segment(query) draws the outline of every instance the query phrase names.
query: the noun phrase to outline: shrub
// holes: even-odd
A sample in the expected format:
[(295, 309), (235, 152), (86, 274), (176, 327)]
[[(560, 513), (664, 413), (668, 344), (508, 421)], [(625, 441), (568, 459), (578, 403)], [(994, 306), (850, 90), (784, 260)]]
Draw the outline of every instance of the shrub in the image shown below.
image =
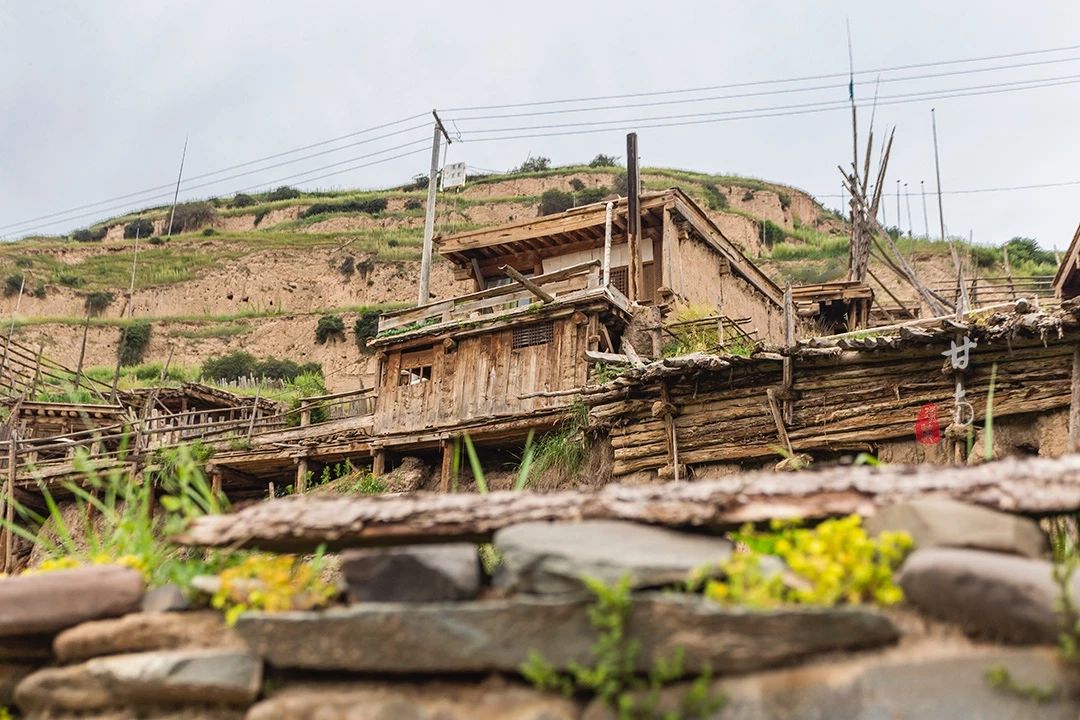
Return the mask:
[(763, 221), (763, 241), (766, 247), (771, 248), (775, 245), (784, 241), (787, 236), (786, 232), (783, 228), (769, 220)]
[(234, 381), (242, 377), (247, 377), (255, 374), (256, 358), (250, 353), (243, 351), (235, 351), (226, 355), (206, 360), (202, 365), (201, 374), (204, 379)]
[(377, 333), (378, 329), (378, 322), (380, 314), (379, 310), (369, 309), (361, 311), (355, 322), (354, 327), (356, 344), (362, 353), (369, 354), (375, 351), (367, 346), (367, 340), (374, 337)]
[(293, 199), (299, 197), (302, 193), (298, 190), (288, 186), (280, 186), (266, 195), (269, 201), (275, 201)]
[(523, 163), (512, 171), (514, 173), (521, 173), (542, 172), (550, 169), (551, 163), (549, 158), (540, 156), (536, 157), (529, 156)]
[(124, 226), (123, 236), (125, 239), (144, 238), (148, 238), (154, 234), (154, 225), (153, 221), (147, 218), (138, 218)]
[(250, 195), (243, 193), (237, 193), (233, 198), (231, 203), (232, 207), (237, 208), (247, 207), (255, 204), (256, 201)]
[(370, 273), (374, 270), (375, 264), (371, 258), (367, 258), (356, 264), (356, 271), (360, 274), (361, 278), (366, 279)]
[(44, 299), (47, 294), (46, 287), (43, 283), (38, 283), (33, 290), (32, 295), (36, 298), (40, 299)]
[(256, 377), (267, 379), (284, 380), (292, 380), (300, 374), (300, 366), (294, 361), (287, 359), (268, 358), (255, 364), (253, 370)]
[(121, 328), (118, 346), (118, 353), (121, 364), (125, 366), (137, 365), (141, 363), (149, 346), (151, 333), (151, 324), (145, 320), (139, 320)]
[(419, 199), (415, 198), (407, 198), (404, 203), (404, 210), (418, 210), (422, 209), (423, 205)]
[(85, 280), (81, 276), (68, 273), (59, 273), (56, 277), (56, 282), (66, 287), (77, 288), (82, 286), (85, 284)]
[(315, 334), (316, 344), (324, 344), (330, 341), (335, 341), (342, 338), (344, 334), (344, 322), (340, 316), (331, 314), (320, 317), (317, 323)]
[(15, 266), (19, 268), (28, 268), (32, 266), (33, 262), (29, 257), (20, 256), (15, 259)]
[(216, 230), (212, 227), (208, 227), (202, 231), (202, 235), (207, 237), (216, 235), (217, 234)]
[(584, 205), (597, 202), (610, 194), (610, 189), (606, 187), (595, 187), (591, 188), (585, 188), (575, 194), (575, 200), (578, 205)]
[(556, 189), (550, 189), (543, 192), (540, 203), (540, 215), (548, 215), (562, 212), (574, 206), (574, 199), (572, 194)]
[(589, 163), (589, 167), (597, 168), (598, 167), (614, 167), (618, 165), (618, 157), (599, 153)]
[(729, 205), (727, 195), (723, 192), (714, 184), (710, 183), (705, 183), (703, 188), (706, 198), (707, 205), (711, 210), (720, 211), (727, 209)]
[(411, 182), (402, 188), (404, 191), (410, 191), (427, 190), (429, 183), (429, 175), (420, 174), (415, 176), (414, 176)]
[(148, 243), (156, 246), (164, 244), (166, 242), (165, 238), (158, 236), (154, 236), (149, 238)]
[(84, 308), (90, 315), (95, 316), (100, 314), (114, 301), (115, 297), (112, 292), (102, 291), (94, 291), (87, 294), (84, 299)]
[(97, 227), (77, 230), (71, 235), (72, 239), (78, 242), (94, 242), (103, 240), (107, 231), (105, 227)]
[(778, 198), (782, 209), (786, 211), (790, 206), (792, 201), (789, 193), (783, 192), (778, 192)]
[(254, 216), (254, 221), (253, 225), (257, 227), (269, 212), (269, 208), (260, 208), (255, 211)]
[(584, 182), (578, 178), (572, 178), (569, 183), (571, 188), (574, 192), (579, 192), (585, 189), (586, 186)]
[(977, 266), (981, 268), (991, 268), (998, 264), (1002, 259), (1001, 251), (997, 248), (979, 245), (975, 245), (970, 248)]
[(1056, 262), (1055, 253), (1043, 250), (1035, 239), (1023, 237), (1015, 237), (1006, 242), (1004, 247), (1008, 250), (1010, 265), (1016, 265), (1024, 263), (1043, 264), (1052, 264)]
[(307, 218), (322, 214), (335, 213), (360, 212), (371, 214), (376, 214), (385, 210), (387, 206), (387, 199), (383, 197), (351, 200), (340, 203), (315, 203), (301, 213), (300, 218)]
[(3, 295), (6, 297), (10, 297), (18, 294), (22, 291), (24, 282), (24, 276), (18, 273), (9, 275), (4, 279)]
[[(217, 216), (217, 211), (210, 202), (198, 201), (177, 205), (172, 215), (172, 232), (179, 233), (193, 231), (213, 222)], [(168, 227), (168, 221), (165, 226)]]
[(742, 196), (742, 200), (745, 202), (750, 202), (755, 198), (755, 194), (753, 190), (747, 189)]
[(343, 259), (338, 267), (339, 272), (346, 277), (350, 277), (355, 271), (355, 260), (353, 256), (349, 255)]

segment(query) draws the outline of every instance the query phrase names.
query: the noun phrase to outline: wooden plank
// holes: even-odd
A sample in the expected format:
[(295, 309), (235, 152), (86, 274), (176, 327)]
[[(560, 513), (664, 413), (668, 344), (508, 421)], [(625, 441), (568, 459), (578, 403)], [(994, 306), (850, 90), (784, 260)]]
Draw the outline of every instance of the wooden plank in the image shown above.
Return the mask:
[(1068, 425), (1068, 452), (1076, 452), (1080, 441), (1080, 344), (1073, 347)]
[(717, 530), (774, 519), (818, 518), (855, 513), (872, 515), (877, 508), (920, 497), (946, 497), (1002, 511), (1037, 516), (1080, 511), (1080, 454), (1061, 457), (1009, 459), (968, 467), (882, 465), (878, 467), (840, 466), (799, 473), (750, 472), (707, 481), (636, 486), (610, 485), (598, 490), (545, 493), (504, 491), (485, 494), (416, 494), (406, 497), (380, 496), (371, 497), (295, 496), (252, 505), (236, 513), (196, 518), (174, 541), (184, 545), (214, 547), (256, 547), (274, 551), (311, 552), (321, 543), (330, 548), (427, 542), (485, 541), (498, 529), (524, 521), (579, 521), (585, 519), (616, 519), (675, 527)]
[(511, 266), (507, 265), (503, 265), (498, 269), (502, 272), (522, 286), (544, 302), (549, 303), (554, 301), (555, 297), (527, 278)]

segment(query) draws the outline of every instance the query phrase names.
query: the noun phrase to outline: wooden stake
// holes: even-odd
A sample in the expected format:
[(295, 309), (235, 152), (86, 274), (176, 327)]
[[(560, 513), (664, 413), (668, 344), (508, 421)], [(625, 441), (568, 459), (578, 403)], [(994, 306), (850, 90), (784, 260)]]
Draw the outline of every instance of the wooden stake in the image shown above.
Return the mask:
[(545, 303), (549, 303), (555, 300), (554, 296), (544, 290), (538, 285), (527, 278), (511, 266), (507, 265), (499, 266), (499, 270), (538, 297)]
[(611, 253), (612, 239), (612, 231), (614, 203), (609, 201), (606, 205), (605, 228), (604, 249), (602, 271), (602, 286), (606, 287), (610, 285)]
[(5, 526), (3, 535), (4, 539), (4, 572), (10, 574), (13, 570), (14, 561), (13, 552), (13, 536), (10, 529), (14, 520), (14, 487), (16, 476), (17, 442), (14, 422), (9, 425), (9, 443), (7, 477), (5, 489)]
[(771, 414), (776, 427), (780, 441), (792, 458), (795, 454), (786, 429), (779, 405), (776, 399), (774, 388), (768, 388), (766, 391)]
[(1069, 433), (1068, 452), (1076, 452), (1080, 447), (1080, 345), (1076, 345), (1073, 350), (1068, 428)]
[(643, 266), (640, 247), (641, 235), (640, 194), (640, 177), (639, 173), (637, 137), (636, 133), (628, 133), (627, 139), (628, 216), (627, 220), (628, 242), (628, 280), (629, 300), (639, 302), (643, 294)]

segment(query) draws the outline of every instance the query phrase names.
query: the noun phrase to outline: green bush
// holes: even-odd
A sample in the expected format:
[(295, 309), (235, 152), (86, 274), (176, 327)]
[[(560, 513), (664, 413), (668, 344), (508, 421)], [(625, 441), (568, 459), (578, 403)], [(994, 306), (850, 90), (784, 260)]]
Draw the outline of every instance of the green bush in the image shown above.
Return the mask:
[(267, 194), (267, 200), (274, 201), (294, 199), (300, 197), (301, 193), (299, 190), (288, 186), (281, 186)]
[(375, 351), (367, 346), (367, 340), (374, 337), (378, 331), (378, 321), (381, 314), (378, 310), (371, 309), (361, 311), (355, 322), (354, 328), (356, 344), (362, 353), (369, 354)]
[(572, 178), (569, 183), (572, 189), (575, 193), (584, 190), (586, 186), (584, 182), (578, 178)]
[(301, 213), (300, 218), (307, 218), (323, 214), (338, 213), (361, 212), (369, 214), (376, 214), (385, 210), (387, 206), (387, 200), (384, 196), (375, 198), (357, 199), (339, 203), (315, 203)]
[(254, 216), (254, 221), (253, 225), (257, 227), (269, 212), (270, 210), (267, 208), (260, 208), (255, 211)]
[(625, 170), (621, 170), (615, 174), (612, 185), (613, 191), (619, 195), (624, 197), (628, 195), (628, 177)]
[(355, 258), (350, 255), (343, 259), (338, 267), (339, 272), (344, 276), (349, 277), (353, 275), (355, 271)]
[(786, 240), (787, 233), (783, 228), (769, 220), (763, 221), (763, 242), (768, 249)]
[(237, 193), (233, 198), (231, 204), (232, 207), (237, 208), (247, 207), (255, 204), (256, 201), (250, 195), (243, 193)]
[(44, 299), (47, 294), (46, 287), (43, 283), (38, 283), (33, 290), (32, 295), (36, 298), (40, 299)]
[(160, 246), (166, 242), (165, 238), (158, 236), (151, 236), (148, 241), (150, 245)]
[(226, 355), (206, 360), (201, 367), (201, 376), (209, 380), (217, 380), (234, 381), (240, 378), (254, 375), (256, 359), (252, 354), (244, 351), (235, 351)]
[(216, 235), (217, 234), (216, 230), (212, 227), (208, 227), (202, 231), (202, 235), (207, 237)]
[(154, 234), (154, 225), (153, 221), (147, 218), (139, 218), (131, 222), (127, 223), (124, 227), (123, 237), (126, 239), (133, 239), (137, 237), (144, 239), (148, 238)]
[(114, 301), (115, 297), (113, 293), (105, 291), (93, 291), (85, 295), (84, 300), (84, 307), (88, 314), (94, 316), (99, 315)]
[(589, 167), (595, 168), (602, 167), (614, 167), (618, 165), (618, 157), (599, 153), (589, 163)]
[(84, 285), (85, 281), (81, 276), (73, 274), (60, 272), (56, 276), (56, 282), (66, 287), (77, 288)]
[(330, 341), (335, 341), (342, 338), (344, 331), (344, 323), (340, 315), (325, 315), (319, 318), (315, 332), (316, 344), (324, 344)]
[(706, 198), (707, 205), (711, 210), (720, 211), (727, 209), (729, 205), (727, 195), (723, 192), (714, 184), (707, 183), (702, 185)]
[(992, 268), (1002, 261), (1002, 255), (1000, 249), (992, 247), (979, 245), (973, 245), (970, 249), (976, 263), (979, 268)]
[(20, 256), (15, 258), (15, 266), (19, 268), (28, 268), (32, 266), (33, 262), (30, 257)]
[(94, 242), (103, 240), (107, 232), (106, 227), (99, 227), (76, 230), (72, 235), (72, 239), (78, 242)]
[(783, 192), (778, 192), (778, 198), (782, 209), (786, 211), (790, 206), (792, 201), (789, 193)]
[(574, 198), (572, 194), (556, 189), (550, 189), (543, 192), (540, 203), (540, 216), (548, 215), (562, 212), (574, 206)]
[(3, 290), (3, 296), (8, 297), (18, 295), (23, 288), (24, 276), (17, 273), (9, 275), (5, 278)]
[[(197, 230), (213, 222), (217, 216), (217, 211), (211, 203), (203, 201), (198, 201), (177, 205), (172, 215), (172, 233), (179, 233)], [(165, 226), (168, 227), (168, 221)]]
[(121, 328), (118, 346), (118, 353), (121, 365), (128, 366), (141, 364), (149, 345), (151, 334), (151, 324), (145, 320), (139, 320)]
[(511, 172), (515, 174), (537, 172), (545, 171), (550, 169), (551, 163), (549, 158), (540, 156), (536, 157), (529, 156), (523, 163)]
[(609, 188), (601, 186), (602, 187), (584, 188), (575, 194), (575, 201), (577, 205), (584, 205), (594, 203), (600, 201), (612, 192)]
[(1035, 239), (1023, 237), (1014, 237), (1003, 246), (1008, 250), (1010, 265), (1017, 265), (1025, 263), (1040, 264), (1053, 264), (1057, 262), (1053, 252), (1043, 250)]
[(300, 374), (300, 367), (298, 363), (288, 359), (280, 359), (268, 358), (258, 362), (254, 365), (254, 375), (260, 378), (282, 380), (291, 380)]
[(407, 198), (404, 203), (404, 209), (412, 211), (422, 209), (423, 205), (420, 199), (414, 198)]

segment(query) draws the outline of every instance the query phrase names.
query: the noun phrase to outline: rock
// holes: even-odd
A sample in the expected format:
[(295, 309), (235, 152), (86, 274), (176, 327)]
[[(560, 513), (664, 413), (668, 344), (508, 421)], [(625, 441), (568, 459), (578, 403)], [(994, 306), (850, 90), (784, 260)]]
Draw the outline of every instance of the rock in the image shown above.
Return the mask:
[(0, 661), (36, 661), (40, 663), (47, 662), (53, 658), (52, 645), (54, 635), (35, 635), (0, 637)]
[(579, 714), (575, 703), (560, 696), (517, 685), (482, 683), (391, 683), (359, 682), (347, 685), (313, 684), (289, 687), (251, 708), (246, 720), (370, 720), (577, 720)]
[(908, 501), (880, 509), (866, 520), (865, 527), (870, 534), (876, 535), (885, 530), (902, 530), (911, 534), (917, 548), (940, 547), (961, 547), (1009, 553), (1036, 558), (1046, 557), (1049, 550), (1046, 536), (1036, 523), (1030, 519), (944, 498), (925, 498)]
[(519, 524), (497, 531), (493, 543), (502, 557), (507, 581), (519, 591), (541, 594), (583, 592), (582, 577), (593, 577), (613, 585), (625, 574), (629, 575), (632, 588), (660, 587), (685, 581), (694, 570), (716, 566), (728, 558), (732, 551), (732, 544), (723, 538), (691, 534), (624, 521), (590, 520), (580, 522), (554, 523), (540, 522)]
[(121, 618), (87, 622), (61, 632), (54, 640), (54, 650), (57, 658), (66, 663), (77, 662), (98, 656), (183, 648), (226, 648), (241, 649), (245, 647), (242, 639), (224, 623), (221, 614), (215, 611), (177, 613), (134, 613)]
[(430, 602), (475, 599), (479, 594), (481, 582), (481, 569), (476, 545), (456, 543), (443, 545), (424, 545), (389, 548), (349, 550), (341, 553), (341, 570), (351, 602)]
[[(899, 581), (907, 599), (928, 614), (961, 626), (966, 632), (997, 641), (1016, 643), (1055, 643), (1062, 627), (1055, 609), (1059, 594), (1051, 562), (986, 551), (948, 548), (927, 548), (913, 552), (901, 568)], [(1072, 596), (1080, 599), (1080, 577), (1073, 577)]]
[(33, 665), (7, 663), (0, 663), (0, 707), (12, 705), (14, 701), (14, 689), (21, 680), (36, 669)]
[(15, 699), (20, 708), (29, 713), (49, 710), (82, 711), (176, 704), (223, 705), (247, 705), (254, 701), (260, 688), (262, 673), (261, 662), (247, 651), (197, 649), (130, 654), (94, 659), (78, 665), (40, 670), (26, 677), (16, 688)]
[[(597, 635), (588, 622), (586, 600), (519, 597), (505, 600), (422, 604), (386, 603), (357, 605), (324, 611), (242, 615), (236, 627), (252, 649), (275, 667), (385, 673), (516, 672), (533, 649), (560, 668), (573, 661), (589, 663)], [(686, 668), (696, 670), (708, 663), (717, 672), (744, 671), (776, 665), (825, 651), (878, 646), (893, 642), (899, 635), (890, 620), (873, 610), (858, 608), (793, 608), (761, 613), (725, 608), (693, 595), (644, 594), (636, 598), (628, 624), (628, 633), (642, 644), (637, 669), (647, 670), (653, 657), (670, 657), (679, 647), (685, 651)]]
[(22, 575), (0, 580), (0, 638), (17, 635), (52, 633), (88, 620), (118, 616), (138, 610), (143, 594), (143, 579), (135, 570), (118, 566), (99, 565), (32, 575)]
[(141, 608), (143, 612), (174, 612), (188, 610), (191, 604), (178, 585), (170, 583), (147, 591), (142, 600)]
[(221, 587), (221, 579), (216, 575), (197, 575), (190, 579), (190, 587), (194, 590), (209, 596), (216, 594)]
[(426, 485), (431, 473), (431, 468), (418, 458), (413, 456), (403, 457), (397, 467), (379, 478), (384, 485), (387, 493), (404, 493), (413, 492)]
[[(1080, 704), (1059, 697), (1042, 703), (994, 688), (985, 676), (989, 667), (1004, 666), (1018, 683), (1061, 688), (1066, 681), (1052, 648), (1014, 649), (987, 646), (955, 650), (929, 649), (913, 657), (910, 649), (901, 654), (879, 653), (836, 661), (717, 680), (713, 685), (713, 694), (722, 694), (726, 704), (712, 715), (712, 720), (948, 720), (975, 718), (982, 720), (1076, 720)], [(675, 711), (690, 687), (685, 682), (664, 689), (658, 710)], [(581, 720), (616, 720), (616, 714), (595, 700), (586, 708)]]

